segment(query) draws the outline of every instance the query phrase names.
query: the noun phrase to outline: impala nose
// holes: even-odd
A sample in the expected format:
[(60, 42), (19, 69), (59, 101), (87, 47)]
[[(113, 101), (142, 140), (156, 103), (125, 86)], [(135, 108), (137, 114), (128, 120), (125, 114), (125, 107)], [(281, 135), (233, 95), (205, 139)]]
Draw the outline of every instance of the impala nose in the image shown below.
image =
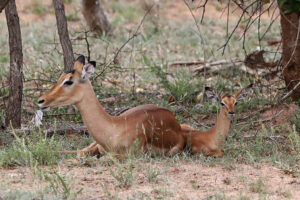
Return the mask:
[(228, 112), (228, 114), (229, 118), (233, 119), (235, 115), (235, 113), (233, 112)]
[(38, 104), (41, 104), (45, 102), (45, 100), (43, 99), (41, 100), (40, 101), (39, 99)]

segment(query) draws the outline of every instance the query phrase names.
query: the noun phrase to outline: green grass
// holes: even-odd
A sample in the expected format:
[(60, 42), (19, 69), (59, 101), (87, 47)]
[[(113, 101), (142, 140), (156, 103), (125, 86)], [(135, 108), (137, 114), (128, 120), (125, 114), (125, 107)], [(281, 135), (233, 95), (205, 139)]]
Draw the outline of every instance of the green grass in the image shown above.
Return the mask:
[[(194, 75), (191, 67), (171, 67), (169, 64), (175, 61), (184, 61), (201, 60), (214, 61), (238, 57), (243, 59), (244, 55), (238, 35), (230, 41), (224, 55), (218, 49), (226, 41), (225, 22), (208, 19), (200, 24), (205, 43), (203, 47), (193, 20), (170, 20), (159, 16), (158, 25), (153, 23), (149, 17), (144, 22), (137, 37), (129, 42), (120, 53), (117, 63), (111, 66), (105, 74), (93, 83), (98, 99), (114, 96), (116, 100), (114, 104), (101, 104), (112, 111), (116, 108), (131, 107), (151, 103), (170, 109), (181, 123), (187, 123), (198, 129), (206, 129), (201, 124), (213, 126), (207, 119), (217, 119), (218, 105), (207, 99), (200, 103), (194, 103), (193, 99), (202, 91), (204, 86), (210, 86), (222, 93), (233, 93), (252, 82), (269, 84), (269, 80), (258, 77), (253, 77), (239, 70), (239, 66), (233, 66), (214, 75)], [(221, 166), (229, 170), (233, 169), (235, 165), (246, 164), (257, 166), (267, 163), (278, 167), (288, 174), (299, 177), (299, 155), (300, 151), (299, 126), (299, 110), (296, 110), (290, 120), (295, 127), (285, 124), (281, 126), (270, 126), (266, 123), (253, 126), (251, 122), (260, 118), (257, 113), (245, 120), (247, 124), (239, 125), (239, 116), (251, 114), (248, 111), (256, 111), (267, 106), (276, 104), (276, 99), (262, 88), (258, 88), (244, 100), (239, 102), (236, 108), (237, 118), (232, 124), (230, 133), (224, 144), (225, 154), (224, 158), (214, 158), (201, 155), (192, 155), (187, 151), (170, 158), (166, 157), (143, 155), (133, 155), (129, 152), (128, 158), (119, 160), (114, 158), (102, 158), (98, 159), (89, 156), (82, 160), (70, 164), (70, 168), (75, 167), (96, 169), (100, 173), (105, 173), (101, 170), (106, 168), (115, 188), (110, 188), (110, 183), (103, 183), (102, 188), (108, 187), (105, 193), (108, 199), (123, 199), (119, 194), (122, 190), (136, 190), (129, 199), (146, 199), (150, 197), (165, 199), (175, 198), (173, 188), (163, 187), (153, 187), (157, 184), (165, 184), (168, 180), (168, 170), (174, 166), (179, 167), (183, 163), (207, 166)], [(83, 148), (94, 140), (89, 136), (78, 134), (78, 139), (74, 140), (57, 134), (48, 137), (38, 129), (27, 135), (12, 137), (0, 129), (0, 135), (3, 146), (0, 150), (0, 169), (4, 170), (16, 167), (28, 167), (35, 176), (33, 180), (47, 183), (45, 187), (30, 191), (7, 188), (1, 197), (5, 199), (66, 199), (75, 197), (79, 191), (75, 190), (71, 177), (58, 170), (60, 165), (68, 165), (69, 159), (74, 159), (76, 155), (61, 156), (53, 151), (60, 150), (74, 150)], [(59, 42), (55, 21), (44, 21), (30, 24), (21, 24), (24, 56), (24, 99), (36, 105), (38, 97), (54, 84), (63, 71), (63, 59)], [(89, 40), (92, 59), (97, 61), (96, 74), (102, 70), (104, 65), (112, 59), (116, 52), (135, 30), (145, 13), (136, 1), (104, 1), (102, 6), (106, 12), (110, 13), (110, 20), (114, 29), (112, 36), (93, 37), (91, 33)], [(6, 96), (9, 88), (5, 84), (9, 65), (8, 34), (6, 28), (0, 30), (0, 96)], [(75, 39), (83, 36), (82, 32), (86, 24), (80, 24), (77, 13), (71, 12), (67, 14), (70, 35), (75, 53), (87, 55), (85, 41)], [(53, 126), (56, 120), (59, 127), (68, 127), (66, 122), (83, 123), (80, 114), (66, 115), (67, 107), (54, 109), (46, 114), (44, 129), (48, 126)], [(279, 22), (275, 24), (262, 42), (262, 48), (275, 52), (275, 47), (268, 46), (266, 41), (280, 36)], [(247, 51), (257, 50), (257, 31), (252, 29), (245, 44)], [(248, 186), (250, 191), (265, 195), (265, 181), (254, 180)], [(28, 10), (41, 16), (53, 13), (35, 1), (34, 6)], [(208, 199), (230, 199), (224, 190), (216, 189), (208, 195)], [(135, 189), (140, 179), (153, 186), (150, 193), (141, 192)], [(80, 1), (66, 0), (65, 3), (77, 12)], [(135, 88), (145, 89), (143, 93), (132, 93), (133, 81), (133, 73), (136, 74)], [(32, 117), (24, 110), (23, 121), (26, 126)], [(288, 133), (283, 139), (268, 139), (272, 136), (280, 136), (283, 129)], [(270, 86), (272, 91), (283, 86), (283, 81)], [(267, 28), (268, 22), (264, 20), (260, 23), (262, 31)], [(0, 121), (4, 123), (5, 111), (0, 109)], [(241, 193), (239, 199), (253, 199), (247, 194)], [(274, 54), (266, 52), (266, 59), (272, 59)], [(197, 188), (197, 182), (188, 182), (192, 188)], [(168, 103), (169, 96), (175, 97), (175, 102)], [(224, 184), (231, 185), (231, 179), (224, 179)], [(232, 30), (235, 24), (231, 21), (228, 28)], [(246, 139), (244, 135), (257, 135)], [(6, 27), (5, 22), (0, 21), (1, 26)], [(287, 191), (283, 191), (283, 195), (290, 196)], [(163, 168), (156, 168), (155, 165), (163, 165)], [(144, 163), (150, 170), (144, 170)], [(45, 170), (45, 166), (52, 169)]]
[(54, 136), (50, 138), (47, 138), (47, 135), (42, 134), (39, 130), (35, 134), (29, 137), (25, 135), (21, 137), (15, 135), (15, 139), (10, 146), (4, 148), (0, 150), (0, 167), (19, 166), (25, 166), (30, 167), (36, 164), (43, 165), (49, 165), (56, 164), (58, 160), (58, 155), (55, 151), (59, 150), (60, 143), (55, 140)]
[(290, 120), (292, 123), (293, 124), (294, 124), (297, 131), (299, 132), (300, 130), (300, 109), (296, 109), (293, 114)]
[(29, 11), (37, 15), (42, 16), (49, 13), (54, 12), (54, 11), (55, 10), (48, 6), (50, 5), (45, 5), (45, 3), (43, 3), (38, 0), (34, 0), (32, 5), (29, 7), (28, 6)]
[(44, 181), (38, 190), (33, 188), (29, 190), (15, 189), (9, 188), (4, 185), (0, 190), (1, 194), (0, 198), (7, 200), (21, 200), (44, 199), (49, 199), (58, 200), (65, 199), (72, 200), (77, 199), (78, 194), (83, 190), (74, 190), (72, 182), (64, 177), (57, 173), (52, 174), (41, 169), (36, 167), (35, 170), (40, 172), (36, 181)]
[(254, 193), (257, 193), (262, 194), (266, 193), (266, 187), (262, 178), (258, 178), (257, 181), (253, 182), (249, 184), (249, 190)]

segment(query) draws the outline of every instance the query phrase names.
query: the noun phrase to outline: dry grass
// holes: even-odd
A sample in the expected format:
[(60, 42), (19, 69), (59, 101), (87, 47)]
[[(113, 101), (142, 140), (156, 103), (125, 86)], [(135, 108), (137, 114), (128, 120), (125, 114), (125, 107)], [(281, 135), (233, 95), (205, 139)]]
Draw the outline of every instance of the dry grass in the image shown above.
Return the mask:
[[(238, 70), (239, 66), (233, 66), (227, 70), (220, 71), (218, 75), (195, 76), (192, 71), (195, 66), (169, 67), (170, 62), (182, 60), (186, 61), (204, 59), (213, 61), (238, 57), (244, 59), (239, 38), (240, 28), (233, 38), (224, 56), (217, 50), (225, 40), (226, 36), (225, 20), (221, 17), (221, 3), (209, 2), (204, 23), (200, 25), (206, 45), (202, 46), (192, 16), (181, 0), (162, 2), (157, 12), (147, 17), (137, 37), (126, 45), (116, 61), (102, 77), (93, 83), (100, 102), (111, 113), (115, 113), (116, 108), (131, 107), (147, 103), (153, 103), (166, 107), (174, 112), (178, 120), (199, 129), (204, 129), (213, 125), (217, 112), (217, 105), (205, 100), (201, 103), (196, 103), (192, 100), (202, 91), (204, 85), (213, 86), (219, 91), (232, 92), (252, 81), (271, 87), (257, 87), (252, 95), (237, 106), (238, 117), (232, 124), (229, 137), (225, 143), (225, 156), (221, 158), (208, 158), (201, 155), (191, 155), (187, 150), (172, 158), (143, 155), (128, 155), (127, 159), (117, 160), (109, 156), (99, 158), (93, 157), (77, 160), (74, 155), (63, 156), (44, 153), (52, 149), (79, 149), (89, 144), (93, 140), (84, 134), (54, 135), (50, 138), (43, 136), (38, 129), (34, 134), (20, 137), (18, 141), (6, 132), (0, 132), (3, 146), (0, 150), (0, 197), (7, 199), (297, 199), (300, 195), (300, 147), (298, 113), (299, 106), (295, 104), (276, 105), (276, 98), (282, 92), (275, 89), (283, 86), (283, 82), (276, 78), (268, 80), (263, 77), (251, 76)], [(24, 54), (24, 113), (23, 124), (27, 127), (37, 98), (56, 81), (62, 70), (63, 61), (56, 31), (55, 19), (51, 8), (51, 1), (46, 1), (47, 8), (36, 1), (17, 1), (22, 27)], [(143, 16), (144, 11), (139, 1), (104, 1), (103, 6), (114, 28), (114, 36), (95, 37), (90, 33), (91, 57), (99, 63), (96, 73), (100, 72), (103, 66), (113, 58), (115, 52), (135, 30)], [(81, 32), (87, 29), (78, 8), (80, 0), (71, 0), (66, 3), (70, 34), (73, 39), (83, 36)], [(80, 114), (66, 115), (67, 108), (58, 108), (49, 112), (42, 129), (55, 126), (62, 127), (74, 123), (82, 123)], [(0, 77), (2, 84), (0, 91), (1, 96), (7, 95), (6, 77), (9, 64), (7, 37), (7, 31), (0, 29)], [(277, 49), (267, 45), (267, 40), (277, 38), (280, 34), (278, 21), (262, 41), (262, 48), (272, 51)], [(248, 51), (254, 51), (258, 46), (255, 29), (250, 29), (249, 37), (245, 44)], [(75, 53), (86, 54), (85, 42), (81, 40), (72, 40)], [(273, 120), (259, 122), (272, 116), (283, 108), (283, 113)], [(267, 28), (268, 18), (264, 16), (262, 21), (261, 30)], [(4, 13), (0, 13), (0, 25), (5, 27)], [(0, 109), (0, 121), (4, 121), (4, 110)], [(238, 19), (233, 15), (230, 28), (234, 27), (234, 21)], [(167, 102), (171, 94), (177, 101)], [(271, 59), (275, 54), (267, 53), (266, 58)], [(194, 11), (195, 16), (199, 19), (199, 12)], [(271, 110), (266, 108), (270, 105), (275, 105)], [(264, 113), (257, 112), (264, 109)]]

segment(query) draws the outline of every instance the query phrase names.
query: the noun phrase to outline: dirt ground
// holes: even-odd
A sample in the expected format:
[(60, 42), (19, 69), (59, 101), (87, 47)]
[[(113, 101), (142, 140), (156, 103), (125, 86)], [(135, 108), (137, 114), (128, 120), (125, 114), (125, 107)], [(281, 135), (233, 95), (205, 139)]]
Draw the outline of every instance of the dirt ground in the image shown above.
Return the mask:
[[(258, 167), (241, 164), (236, 165), (230, 168), (218, 166), (205, 166), (201, 164), (190, 163), (186, 162), (174, 167), (166, 166), (166, 163), (151, 165), (147, 163), (139, 174), (138, 172), (135, 180), (136, 184), (129, 188), (123, 188), (116, 186), (114, 178), (111, 175), (108, 168), (104, 166), (92, 167), (68, 167), (64, 165), (60, 166), (60, 173), (67, 175), (71, 178), (76, 189), (84, 189), (79, 195), (77, 199), (105, 199), (110, 198), (104, 188), (115, 198), (117, 197), (121, 199), (136, 198), (142, 194), (146, 197), (150, 197), (154, 199), (217, 199), (218, 195), (225, 195), (226, 199), (241, 199), (244, 195), (251, 199), (259, 199), (260, 195), (264, 195), (266, 199), (299, 199), (300, 195), (300, 186), (295, 176), (286, 174), (281, 170), (273, 166), (264, 164)], [(33, 179), (29, 172), (28, 168), (17, 168), (8, 170), (0, 169), (0, 176), (2, 184), (9, 185), (9, 188), (21, 188), (31, 190), (40, 186), (38, 182)], [(158, 169), (162, 172), (152, 184), (148, 182), (145, 174), (148, 168), (153, 168)], [(263, 181), (264, 185), (259, 185), (259, 180)]]
[[(238, 164), (229, 167), (217, 165), (215, 166), (209, 166), (195, 162), (183, 161), (179, 163), (168, 163), (168, 159), (153, 163), (141, 163), (135, 174), (134, 180), (135, 184), (128, 188), (118, 186), (114, 177), (112, 177), (110, 170), (114, 170), (115, 166), (110, 166), (98, 164), (92, 167), (82, 166), (77, 167), (72, 164), (63, 163), (58, 166), (58, 171), (71, 179), (75, 190), (83, 189), (79, 194), (77, 199), (134, 199), (147, 199), (147, 197), (154, 199), (238, 199), (291, 199), (295, 200), (300, 199), (300, 187), (299, 178), (292, 173), (286, 173), (282, 170), (269, 164), (262, 164), (254, 165)], [(32, 175), (31, 169), (23, 167), (19, 167), (11, 169), (0, 169), (0, 187), (4, 187), (8, 189), (36, 190), (42, 187), (41, 182), (36, 180)], [(193, 19), (189, 11), (181, 0), (166, 2), (162, 16), (171, 20), (180, 21), (189, 20)], [(42, 23), (43, 20), (48, 20), (55, 21), (54, 13), (49, 13), (42, 17), (36, 15), (28, 12), (27, 8), (31, 5), (32, 1), (28, 0), (18, 0), (17, 4), (20, 14), (21, 22), (30, 24), (34, 22)], [(207, 8), (205, 17), (209, 18), (218, 19), (222, 14), (222, 9), (217, 9), (213, 2), (209, 2)], [(274, 124), (280, 124), (297, 106), (293, 105), (288, 107), (284, 113), (274, 120)], [(155, 181), (151, 182), (147, 179), (147, 170), (154, 169), (160, 172)], [(264, 118), (270, 117), (286, 107), (283, 106), (275, 110), (269, 110), (262, 114)], [(51, 1), (46, 1), (46, 5), (51, 5)], [(200, 14), (195, 12), (195, 16), (199, 18)], [(1, 14), (1, 19), (5, 14)], [(69, 8), (67, 5), (67, 13)], [(234, 14), (232, 19), (235, 19)]]

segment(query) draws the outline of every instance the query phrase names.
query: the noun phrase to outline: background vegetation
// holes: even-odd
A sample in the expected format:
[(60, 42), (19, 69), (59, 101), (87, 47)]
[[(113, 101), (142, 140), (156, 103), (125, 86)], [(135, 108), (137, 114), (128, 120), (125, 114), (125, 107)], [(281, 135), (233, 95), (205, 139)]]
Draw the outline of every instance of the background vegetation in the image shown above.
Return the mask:
[[(67, 108), (56, 108), (46, 114), (41, 128), (33, 128), (30, 122), (36, 109), (37, 98), (54, 84), (63, 71), (63, 59), (56, 28), (54, 12), (50, 1), (17, 1), (21, 22), (24, 60), (23, 71), (24, 78), (22, 121), (23, 126), (20, 130), (2, 129), (0, 133), (2, 144), (0, 151), (0, 197), (7, 199), (179, 199), (295, 199), (299, 196), (300, 173), (299, 102), (282, 101), (284, 82), (279, 71), (275, 75), (252, 73), (241, 70), (242, 63), (232, 62), (236, 59), (245, 60), (245, 52), (264, 50), (264, 57), (267, 62), (277, 61), (281, 56), (278, 45), (270, 46), (270, 41), (281, 39), (278, 18), (270, 28), (270, 17), (267, 13), (249, 29), (244, 45), (246, 51), (242, 50), (242, 39), (243, 29), (248, 23), (247, 19), (242, 20), (223, 54), (221, 48), (228, 37), (227, 28), (233, 30), (238, 19), (235, 12), (231, 13), (229, 22), (222, 14), (225, 5), (219, 2), (209, 2), (203, 23), (196, 23), (191, 13), (195, 15), (196, 22), (201, 21), (201, 13), (196, 8), (197, 4), (190, 4), (194, 10), (191, 12), (183, 1), (163, 1), (144, 18), (146, 11), (144, 5), (139, 1), (103, 1), (102, 5), (112, 26), (113, 34), (101, 36), (88, 32), (88, 40), (92, 60), (96, 60), (98, 64), (92, 83), (99, 100), (109, 113), (116, 115), (123, 109), (149, 103), (156, 104), (170, 109), (181, 123), (189, 124), (195, 128), (205, 130), (213, 125), (218, 111), (218, 105), (205, 98), (202, 93), (204, 86), (210, 86), (222, 93), (232, 93), (250, 83), (255, 83), (254, 92), (236, 106), (237, 117), (233, 121), (228, 139), (225, 143), (225, 156), (221, 158), (213, 158), (200, 155), (191, 155), (188, 149), (182, 153), (171, 158), (146, 155), (137, 155), (133, 152), (128, 153), (128, 158), (118, 160), (109, 155), (100, 158), (88, 157), (78, 160), (75, 155), (59, 155), (56, 150), (74, 150), (82, 148), (92, 142), (92, 138), (84, 131), (76, 131), (78, 124), (83, 124), (79, 111), (69, 112)], [(80, 0), (65, 1), (70, 36), (75, 55), (88, 54), (85, 32), (89, 30), (80, 13)], [(6, 28), (0, 28), (0, 88), (1, 100), (0, 121), (4, 125), (4, 108), (5, 98), (8, 94), (7, 78), (9, 62), (8, 34)], [(200, 73), (197, 69), (200, 65), (177, 65), (176, 61), (200, 61), (208, 63), (222, 60), (229, 61), (216, 72)], [(257, 28), (259, 22), (261, 32), (268, 30), (263, 40), (257, 41)], [(67, 132), (55, 131), (50, 134), (45, 134), (46, 129), (53, 128), (68, 128)], [(6, 27), (2, 12), (0, 23), (1, 27)], [(126, 44), (115, 59), (116, 53), (124, 43)], [(126, 42), (137, 30), (137, 35), (127, 43)], [(201, 31), (201, 38), (199, 34), (199, 26)]]

